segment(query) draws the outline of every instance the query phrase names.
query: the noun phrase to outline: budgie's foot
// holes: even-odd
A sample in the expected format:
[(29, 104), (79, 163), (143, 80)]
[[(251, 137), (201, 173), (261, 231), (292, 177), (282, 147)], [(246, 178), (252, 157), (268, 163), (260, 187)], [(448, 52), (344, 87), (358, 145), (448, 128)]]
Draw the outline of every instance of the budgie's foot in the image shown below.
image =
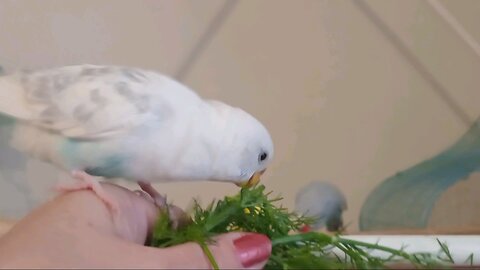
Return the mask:
[(151, 184), (146, 182), (138, 181), (138, 183), (141, 189), (150, 195), (150, 196), (154, 201), (155, 205), (159, 207), (160, 208), (164, 208), (167, 206), (167, 202), (166, 197), (160, 194)]
[(155, 205), (159, 208), (164, 210), (168, 209), (169, 213), (169, 217), (171, 222), (171, 226), (175, 229), (186, 225), (191, 223), (191, 218), (182, 210), (178, 207), (172, 205), (168, 205), (166, 197), (160, 194), (151, 184), (146, 182), (138, 181), (140, 188), (150, 196), (153, 200)]
[(107, 206), (114, 214), (118, 213), (119, 207), (116, 201), (109, 196), (105, 191), (100, 184), (97, 179), (83, 171), (72, 171), (71, 174), (73, 178), (80, 181), (74, 183), (68, 184), (61, 184), (57, 185), (56, 189), (61, 192), (69, 192), (87, 189), (88, 190), (92, 190)]

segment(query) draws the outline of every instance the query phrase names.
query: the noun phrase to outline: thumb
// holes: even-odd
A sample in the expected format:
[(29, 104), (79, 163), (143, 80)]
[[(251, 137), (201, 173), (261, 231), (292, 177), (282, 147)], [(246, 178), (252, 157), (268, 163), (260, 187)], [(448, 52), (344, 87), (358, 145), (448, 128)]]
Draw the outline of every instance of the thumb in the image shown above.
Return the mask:
[[(214, 242), (209, 245), (209, 249), (211, 252), (220, 269), (262, 269), (266, 263), (271, 253), (271, 240), (266, 236), (261, 234), (251, 233), (227, 233), (214, 238)], [(150, 247), (144, 247), (147, 249), (142, 253), (143, 262), (150, 266), (171, 269), (179, 268), (184, 269), (209, 269), (213, 268), (208, 258), (198, 243), (188, 243), (180, 245), (162, 249)]]

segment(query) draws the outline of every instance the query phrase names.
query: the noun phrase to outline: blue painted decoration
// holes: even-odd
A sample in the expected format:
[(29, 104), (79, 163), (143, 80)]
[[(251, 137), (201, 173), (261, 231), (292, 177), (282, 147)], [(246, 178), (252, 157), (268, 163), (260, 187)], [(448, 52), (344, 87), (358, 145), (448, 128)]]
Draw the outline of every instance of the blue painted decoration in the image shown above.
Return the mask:
[(428, 224), (429, 219), (435, 204), (443, 192), (460, 180), (465, 180), (473, 173), (480, 169), (480, 118), (475, 123), (463, 137), (450, 147), (437, 155), (387, 179), (371, 192), (363, 206), (361, 211), (359, 225), (361, 231), (406, 228), (425, 228)]

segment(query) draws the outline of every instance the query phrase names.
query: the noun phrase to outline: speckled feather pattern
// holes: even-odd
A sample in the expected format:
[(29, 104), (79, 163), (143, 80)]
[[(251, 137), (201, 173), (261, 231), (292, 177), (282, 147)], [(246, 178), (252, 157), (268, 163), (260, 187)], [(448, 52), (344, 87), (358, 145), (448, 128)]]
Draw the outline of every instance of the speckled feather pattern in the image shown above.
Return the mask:
[[(54, 130), (68, 137), (93, 138), (124, 130), (133, 126), (138, 125), (148, 117), (155, 117), (160, 106), (153, 107), (162, 97), (162, 93), (156, 90), (160, 85), (170, 83), (168, 79), (155, 73), (124, 67), (76, 66), (36, 72), (20, 72), (17, 77), (23, 87), (26, 102), (28, 102), (31, 116), (28, 120), (39, 126)], [(188, 91), (191, 100), (199, 99), (193, 92)]]

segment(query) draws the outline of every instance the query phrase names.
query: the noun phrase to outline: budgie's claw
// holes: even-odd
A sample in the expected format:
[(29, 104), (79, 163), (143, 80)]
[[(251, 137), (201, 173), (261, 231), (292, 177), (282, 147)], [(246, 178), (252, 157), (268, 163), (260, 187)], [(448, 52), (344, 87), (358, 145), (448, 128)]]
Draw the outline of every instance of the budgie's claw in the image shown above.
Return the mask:
[(118, 213), (119, 209), (117, 202), (108, 195), (104, 190), (98, 181), (92, 176), (82, 171), (72, 171), (71, 173), (72, 177), (79, 181), (74, 183), (64, 184), (58, 184), (56, 189), (61, 192), (69, 192), (87, 189), (92, 190), (107, 206), (114, 214)]
[(164, 208), (167, 206), (167, 202), (166, 197), (162, 195), (149, 183), (138, 181), (138, 183), (141, 189), (150, 195), (151, 197), (154, 201), (155, 205), (159, 207), (160, 208)]
[(169, 212), (169, 216), (171, 221), (171, 226), (175, 229), (181, 227), (190, 223), (191, 219), (184, 211), (177, 207), (172, 205), (167, 205), (167, 201), (166, 197), (162, 195), (149, 183), (138, 181), (139, 187), (153, 199), (155, 205), (161, 209), (167, 208)]

